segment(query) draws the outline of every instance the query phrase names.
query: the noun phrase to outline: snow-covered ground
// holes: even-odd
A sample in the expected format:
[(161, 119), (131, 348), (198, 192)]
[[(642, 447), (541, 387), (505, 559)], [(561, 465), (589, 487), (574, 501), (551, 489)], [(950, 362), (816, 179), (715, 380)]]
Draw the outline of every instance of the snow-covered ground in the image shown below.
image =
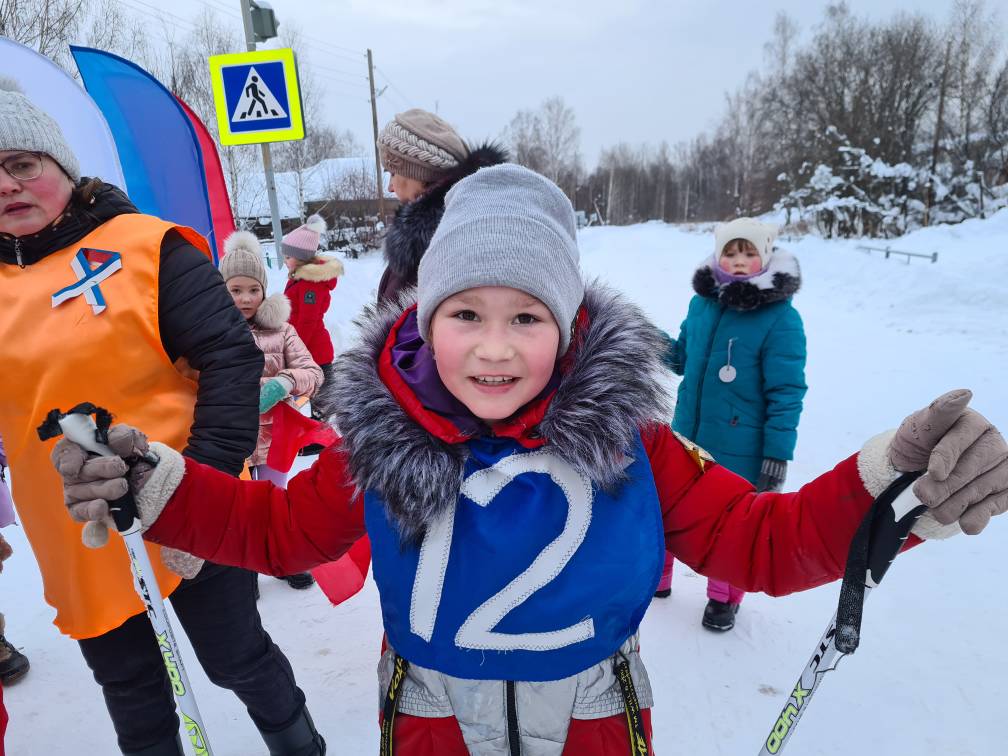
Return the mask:
[[(1008, 429), (1008, 410), (1002, 389), (1008, 369), (1008, 285), (996, 262), (1008, 247), (1008, 210), (990, 219), (920, 231), (890, 243), (897, 249), (940, 253), (937, 265), (918, 259), (909, 264), (856, 250), (856, 242), (807, 239), (784, 243), (800, 258), (806, 283), (796, 300), (808, 334), (808, 394), (788, 486), (798, 486), (860, 447), (863, 441), (948, 389), (964, 386), (975, 390), (974, 405), (1000, 426)], [(986, 756), (1004, 752), (1003, 683), (1008, 667), (1002, 641), (1008, 634), (1003, 586), (1008, 582), (1008, 522), (995, 522), (982, 536), (926, 545), (902, 556), (866, 606), (861, 649), (826, 680), (789, 746), (794, 755), (947, 754)], [(706, 582), (678, 564), (671, 598), (655, 602), (645, 620), (641, 638), (657, 701), (654, 711), (657, 753), (756, 754), (836, 604), (837, 584), (783, 599), (748, 596), (733, 632), (716, 636), (699, 627)], [(317, 723), (335, 754), (372, 754), (378, 743), (375, 667), (382, 633), (374, 584), (346, 604), (332, 609), (317, 589), (300, 593), (271, 578), (261, 578), (263, 622), (290, 658)], [(0, 605), (8, 614), (8, 637), (30, 656), (33, 667), (26, 679), (3, 692), (12, 716), (6, 747), (11, 755), (118, 753), (101, 697), (73, 643), (57, 634), (43, 600), (35, 566), (19, 528), (5, 531), (17, 551), (0, 576)], [(624, 290), (666, 329), (676, 333), (689, 301), (692, 268), (712, 248), (712, 234), (689, 233), (659, 223), (623, 228), (589, 228), (580, 235), (585, 270)], [(189, 668), (217, 756), (264, 754), (262, 743), (236, 698), (208, 684), (189, 652)], [(329, 318), (345, 343), (353, 337), (352, 318), (372, 297), (383, 265), (377, 255), (347, 262)]]

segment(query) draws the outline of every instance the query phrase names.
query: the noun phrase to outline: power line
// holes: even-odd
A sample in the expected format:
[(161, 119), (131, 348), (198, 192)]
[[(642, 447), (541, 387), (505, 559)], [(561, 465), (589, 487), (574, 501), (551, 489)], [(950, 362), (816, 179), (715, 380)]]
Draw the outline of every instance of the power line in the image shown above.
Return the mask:
[[(118, 0), (119, 3), (142, 15), (154, 18), (160, 21), (165, 22), (179, 30), (183, 31), (192, 30), (196, 30), (200, 27), (194, 22), (147, 3), (142, 0)], [(167, 16), (177, 20), (174, 22), (168, 21)], [(143, 7), (138, 7), (132, 3), (136, 3)], [(178, 26), (183, 23), (185, 27)]]
[(332, 48), (312, 37), (302, 34), (301, 42), (310, 47), (323, 54), (358, 63), (362, 63), (360, 55), (351, 55), (344, 53)]
[[(325, 90), (327, 95), (334, 92), (347, 99), (352, 99), (364, 102), (370, 102), (368, 98), (363, 96), (361, 93), (357, 93), (337, 88), (333, 89), (326, 85)], [(329, 79), (325, 77), (319, 77), (324, 81), (336, 84), (343, 84), (344, 82)]]
[(314, 70), (319, 70), (334, 74), (340, 75), (355, 83), (366, 82), (367, 80), (367, 75), (349, 72), (344, 69), (333, 68), (315, 63), (310, 63), (310, 67)]
[(318, 44), (332, 49), (351, 53), (354, 57), (354, 59), (358, 59), (361, 57), (366, 57), (366, 54), (361, 51), (339, 45), (319, 39), (310, 35), (304, 35)]
[(215, 2), (215, 0), (198, 0), (196, 1), (205, 6), (239, 19), (241, 19), (241, 13), (238, 11), (220, 2)]
[(385, 71), (376, 66), (375, 69), (380, 72), (393, 91), (398, 93), (408, 105), (411, 99), (397, 87)]

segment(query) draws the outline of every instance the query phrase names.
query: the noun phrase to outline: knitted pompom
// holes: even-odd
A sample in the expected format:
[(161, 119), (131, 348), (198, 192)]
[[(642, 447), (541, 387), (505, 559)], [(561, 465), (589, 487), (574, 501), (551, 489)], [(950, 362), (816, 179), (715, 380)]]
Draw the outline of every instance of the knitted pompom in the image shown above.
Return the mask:
[(252, 252), (256, 254), (261, 254), (261, 248), (258, 239), (252, 232), (246, 231), (235, 231), (226, 240), (224, 245), (225, 253), (230, 253), (237, 250)]
[(306, 227), (319, 234), (324, 233), (327, 229), (327, 224), (324, 218), (318, 214), (314, 214), (309, 216), (305, 224)]
[(24, 94), (24, 91), (17, 80), (10, 77), (0, 75), (0, 90), (15, 92)]

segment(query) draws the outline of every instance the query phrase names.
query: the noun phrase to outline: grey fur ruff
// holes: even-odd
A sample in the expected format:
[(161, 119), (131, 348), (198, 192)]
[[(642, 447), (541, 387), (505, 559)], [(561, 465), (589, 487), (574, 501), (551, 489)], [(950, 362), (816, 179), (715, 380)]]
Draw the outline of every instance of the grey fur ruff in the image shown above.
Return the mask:
[[(575, 356), (537, 430), (548, 442), (549, 448), (600, 487), (611, 491), (625, 479), (626, 458), (641, 427), (669, 419), (671, 402), (662, 382), (663, 336), (638, 307), (613, 290), (596, 283), (587, 287), (584, 302), (590, 326), (575, 338)], [(351, 477), (358, 491), (374, 491), (385, 501), (389, 518), (397, 526), (403, 543), (415, 543), (429, 524), (457, 500), (469, 451), (464, 443), (449, 444), (435, 437), (409, 417), (377, 375), (377, 362), (393, 325), (416, 299), (412, 290), (395, 302), (367, 308), (357, 322), (361, 331), (359, 345), (339, 356), (334, 365), (335, 378), (327, 390), (326, 404), (335, 409), (332, 420), (339, 429)]]

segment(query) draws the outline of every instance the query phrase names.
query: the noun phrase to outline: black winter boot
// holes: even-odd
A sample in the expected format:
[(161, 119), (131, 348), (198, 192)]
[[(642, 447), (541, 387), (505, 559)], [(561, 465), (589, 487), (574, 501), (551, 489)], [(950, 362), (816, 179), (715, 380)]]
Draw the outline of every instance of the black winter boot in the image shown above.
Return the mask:
[(19, 680), (27, 674), (30, 666), (29, 660), (0, 634), (0, 681), (4, 686), (8, 686)]
[(172, 740), (166, 740), (138, 751), (124, 752), (124, 756), (185, 756), (180, 735), (176, 735)]
[(314, 579), (311, 574), (306, 572), (283, 576), (277, 576), (277, 579), (285, 580), (293, 589), (303, 590), (309, 588), (315, 583)]
[(294, 722), (281, 730), (273, 732), (260, 731), (264, 741), (268, 747), (270, 756), (326, 756), (326, 743), (315, 727), (309, 712), (305, 706)]
[(735, 604), (723, 602), (710, 598), (703, 614), (702, 625), (710, 630), (722, 632), (732, 629), (735, 623), (735, 617), (739, 610), (739, 604)]

